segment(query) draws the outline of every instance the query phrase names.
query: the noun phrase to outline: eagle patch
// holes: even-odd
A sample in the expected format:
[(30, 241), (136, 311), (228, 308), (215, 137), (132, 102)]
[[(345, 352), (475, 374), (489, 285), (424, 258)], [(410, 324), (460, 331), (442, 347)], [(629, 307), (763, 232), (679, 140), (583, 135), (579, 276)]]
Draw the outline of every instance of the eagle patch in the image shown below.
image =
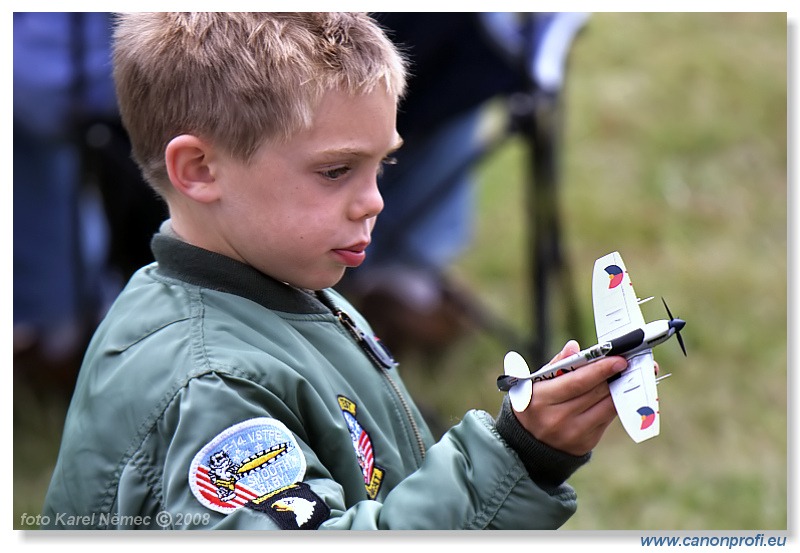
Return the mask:
[(315, 494), (307, 484), (301, 482), (280, 489), (268, 495), (252, 501), (251, 508), (264, 512), (270, 516), (281, 529), (292, 530), (317, 529), (330, 515), (330, 509), (319, 496)]
[(306, 469), (306, 460), (293, 435), (284, 424), (275, 419), (263, 417), (246, 420), (228, 428), (216, 436), (197, 453), (191, 464), (189, 472), (189, 482), (191, 490), (200, 503), (213, 510), (226, 514), (243, 507), (254, 508), (254, 502), (302, 480)]

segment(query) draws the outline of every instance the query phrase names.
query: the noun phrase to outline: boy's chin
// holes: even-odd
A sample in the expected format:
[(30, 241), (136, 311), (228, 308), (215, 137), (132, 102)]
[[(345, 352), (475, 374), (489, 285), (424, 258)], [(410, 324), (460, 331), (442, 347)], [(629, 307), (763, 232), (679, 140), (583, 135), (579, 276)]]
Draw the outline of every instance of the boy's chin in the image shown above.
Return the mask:
[(339, 272), (334, 274), (322, 275), (312, 279), (305, 279), (301, 282), (295, 283), (290, 282), (288, 283), (298, 288), (316, 291), (334, 287), (337, 284), (341, 281), (344, 275), (344, 268)]

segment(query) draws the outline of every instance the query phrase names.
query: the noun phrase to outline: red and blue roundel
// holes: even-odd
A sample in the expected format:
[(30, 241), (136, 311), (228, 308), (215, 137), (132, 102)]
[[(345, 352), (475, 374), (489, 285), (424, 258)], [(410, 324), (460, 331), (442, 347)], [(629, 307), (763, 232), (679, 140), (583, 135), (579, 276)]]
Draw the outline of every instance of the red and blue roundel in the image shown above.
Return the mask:
[(611, 265), (605, 268), (605, 270), (608, 273), (610, 281), (609, 284), (609, 289), (613, 289), (622, 283), (624, 276), (624, 272), (619, 266), (615, 265)]
[(641, 415), (641, 425), (640, 429), (643, 430), (648, 428), (652, 425), (656, 418), (656, 414), (652, 408), (645, 406), (638, 409), (637, 413)]

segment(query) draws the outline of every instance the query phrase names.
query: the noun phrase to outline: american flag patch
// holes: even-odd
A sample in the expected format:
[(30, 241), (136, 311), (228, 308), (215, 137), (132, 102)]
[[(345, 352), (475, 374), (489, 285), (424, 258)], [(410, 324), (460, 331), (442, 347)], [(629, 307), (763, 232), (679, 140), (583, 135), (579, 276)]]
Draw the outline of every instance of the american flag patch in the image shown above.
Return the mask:
[(377, 495), (381, 485), (384, 473), (383, 469), (375, 466), (374, 454), (372, 441), (367, 431), (361, 426), (356, 417), (357, 406), (353, 401), (343, 396), (338, 396), (338, 402), (348, 427), (358, 463), (361, 469), (368, 498), (373, 500)]

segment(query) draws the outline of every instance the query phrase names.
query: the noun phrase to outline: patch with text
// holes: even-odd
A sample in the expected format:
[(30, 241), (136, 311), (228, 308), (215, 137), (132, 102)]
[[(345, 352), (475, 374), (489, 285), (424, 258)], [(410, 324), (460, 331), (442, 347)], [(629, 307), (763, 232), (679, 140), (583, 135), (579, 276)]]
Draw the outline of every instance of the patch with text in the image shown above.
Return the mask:
[(284, 424), (275, 419), (262, 417), (247, 420), (229, 427), (216, 436), (197, 453), (191, 464), (189, 472), (189, 484), (194, 495), (203, 505), (213, 510), (227, 514), (302, 480), (306, 469), (306, 460), (293, 435)]

